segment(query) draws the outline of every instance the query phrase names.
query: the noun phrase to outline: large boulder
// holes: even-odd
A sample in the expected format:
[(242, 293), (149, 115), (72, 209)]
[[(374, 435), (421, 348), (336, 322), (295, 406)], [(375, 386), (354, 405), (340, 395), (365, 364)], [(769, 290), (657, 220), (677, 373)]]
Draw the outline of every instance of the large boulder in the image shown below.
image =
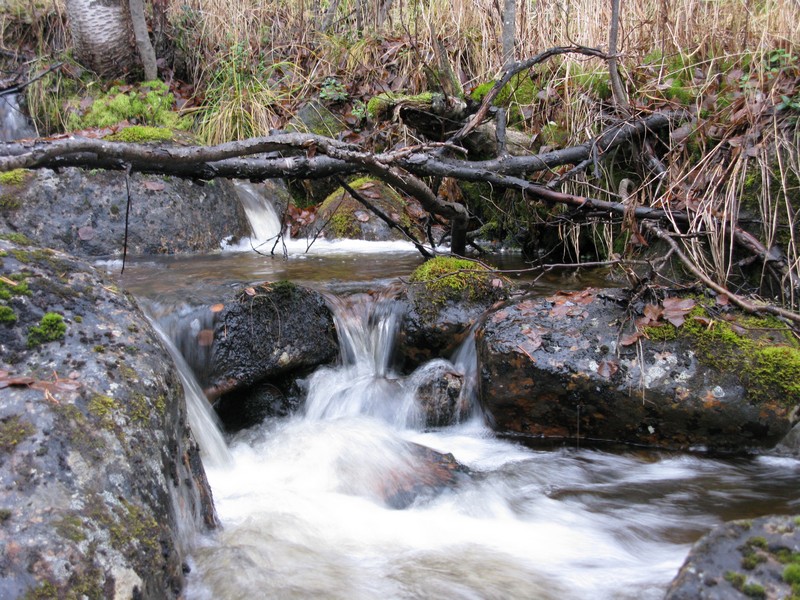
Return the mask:
[(665, 600), (721, 600), (758, 598), (774, 600), (796, 598), (800, 591), (800, 517), (780, 516), (769, 516), (753, 520), (729, 522), (717, 527), (695, 544), (680, 571), (669, 587)]
[(399, 339), (399, 357), (408, 370), (432, 359), (451, 356), (466, 338), (470, 330), (494, 303), (506, 297), (505, 283), (480, 264), (471, 260), (440, 256), (426, 262), (413, 272), (406, 287), (400, 294), (406, 306)]
[(477, 337), (480, 379), (480, 402), (496, 430), (546, 438), (563, 438), (632, 443), (680, 449), (703, 448), (738, 452), (775, 445), (797, 421), (797, 407), (800, 402), (800, 353), (778, 321), (738, 317), (710, 298), (671, 298), (637, 307), (643, 310), (635, 330), (630, 329), (635, 310), (623, 291), (588, 289), (580, 292), (560, 293), (547, 298), (527, 299), (506, 305), (487, 318)]
[(178, 598), (182, 590), (186, 538), (198, 527), (215, 525), (211, 495), (199, 457), (198, 448), (188, 428), (182, 387), (172, 362), (148, 322), (130, 298), (86, 263), (51, 250), (0, 241), (0, 482), (0, 598)]
[(322, 294), (287, 281), (277, 281), (244, 287), (233, 292), (211, 305), (196, 307), (185, 307), (171, 315), (162, 315), (159, 320), (193, 370), (227, 427), (234, 430), (258, 423), (266, 416), (286, 414), (296, 408), (302, 393), (296, 386), (296, 380), (307, 375), (319, 366), (330, 363), (337, 359), (339, 351), (332, 314)]
[(44, 169), (33, 172), (19, 170), (6, 173), (0, 183), (0, 232), (21, 233), (41, 245), (84, 257), (122, 255), (128, 211), (127, 248), (129, 254), (162, 254), (207, 252), (219, 249), (222, 242), (249, 235), (250, 226), (232, 183), (222, 179), (205, 182), (151, 175), (131, 174), (127, 188), (125, 173), (118, 171), (90, 171), (74, 168), (63, 168), (58, 173)]

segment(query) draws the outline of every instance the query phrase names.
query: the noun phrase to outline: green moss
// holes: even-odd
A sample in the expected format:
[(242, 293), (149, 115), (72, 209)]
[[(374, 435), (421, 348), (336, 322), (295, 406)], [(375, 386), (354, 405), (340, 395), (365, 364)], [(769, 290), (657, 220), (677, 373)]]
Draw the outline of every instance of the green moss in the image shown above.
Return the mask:
[(429, 300), (434, 304), (440, 305), (451, 299), (457, 299), (465, 297), (471, 300), (476, 300), (490, 294), (492, 290), (489, 270), (476, 262), (460, 258), (440, 256), (427, 261), (417, 268), (409, 278), (412, 283), (424, 284), (425, 289), (429, 296)]
[(11, 324), (15, 323), (17, 320), (17, 316), (13, 309), (7, 306), (0, 305), (0, 323)]
[(609, 100), (612, 96), (612, 92), (610, 82), (610, 78), (607, 70), (594, 70), (586, 72), (580, 72), (572, 75), (573, 80), (584, 90), (601, 100)]
[(647, 338), (653, 341), (671, 341), (677, 339), (678, 335), (678, 329), (670, 323), (663, 323), (658, 325), (650, 325), (643, 328), (642, 331)]
[[(360, 224), (355, 216), (357, 210), (367, 210), (347, 193), (343, 188), (338, 188), (325, 199), (320, 206), (319, 211), (323, 221), (329, 218), (327, 229), (335, 238), (359, 238), (362, 232)], [(406, 204), (402, 197), (387, 184), (369, 177), (360, 177), (348, 183), (354, 190), (359, 191), (369, 184), (379, 191), (380, 199), (370, 198), (372, 202), (385, 212), (396, 212), (399, 216), (399, 223), (406, 227), (411, 227), (411, 221), (404, 209)]]
[(34, 426), (16, 415), (0, 420), (0, 454), (4, 454), (12, 452), (17, 445), (35, 432)]
[(755, 569), (757, 565), (767, 561), (767, 557), (761, 554), (752, 553), (743, 557), (741, 564), (742, 568), (747, 570), (751, 570)]
[[(539, 89), (527, 73), (519, 73), (512, 77), (510, 81), (501, 89), (493, 102), (494, 106), (508, 108), (507, 120), (509, 125), (515, 125), (524, 119), (519, 107), (532, 105), (536, 99)], [(470, 93), (470, 98), (476, 102), (481, 102), (497, 82), (489, 81), (479, 85)]]
[(90, 400), (88, 406), (89, 413), (107, 423), (111, 421), (110, 417), (117, 408), (118, 406), (116, 400), (112, 397), (100, 394), (94, 394)]
[(393, 93), (389, 92), (372, 97), (368, 102), (366, 108), (368, 118), (373, 121), (387, 119), (394, 107), (401, 103), (410, 106), (417, 105), (421, 107), (429, 107), (435, 99), (437, 95), (430, 92), (414, 95), (408, 95)]
[(11, 510), (5, 509), (0, 509), (0, 524), (2, 524), (9, 520), (12, 515), (12, 514)]
[(28, 331), (27, 344), (30, 349), (43, 344), (63, 339), (66, 332), (67, 327), (63, 320), (63, 318), (60, 314), (51, 312), (44, 315), (40, 321), (39, 325), (29, 327)]
[(19, 274), (12, 274), (11, 276), (0, 280), (0, 300), (8, 300), (15, 296), (27, 296), (31, 293), (28, 285), (24, 278), (26, 276)]
[(109, 127), (124, 121), (135, 121), (151, 127), (164, 127), (172, 129), (185, 129), (189, 124), (189, 120), (181, 119), (178, 113), (172, 111), (174, 104), (174, 98), (166, 84), (160, 81), (149, 81), (133, 89), (113, 87), (106, 93), (96, 98), (88, 111), (82, 117), (76, 113), (71, 115), (68, 125), (70, 129), (84, 129), (90, 127)]
[(566, 146), (569, 141), (569, 131), (565, 128), (556, 123), (551, 121), (542, 127), (540, 134), (540, 138), (543, 143), (549, 146), (562, 147)]
[(132, 420), (141, 424), (147, 423), (149, 421), (151, 414), (148, 398), (142, 394), (136, 393), (128, 404), (127, 411)]
[[(710, 320), (701, 305), (689, 312), (689, 317), (680, 330), (681, 335), (688, 336), (699, 359), (706, 364), (721, 370), (737, 374), (747, 390), (749, 398), (756, 402), (777, 401), (787, 406), (800, 405), (800, 350), (789, 336), (776, 335), (775, 330), (787, 331), (784, 325), (772, 317), (741, 317), (734, 323), (726, 321)], [(765, 336), (762, 331), (771, 332)]]
[(27, 591), (24, 597), (24, 600), (57, 600), (60, 598), (57, 587), (50, 582), (43, 582), (36, 588)]
[(124, 128), (113, 134), (104, 138), (105, 140), (132, 143), (139, 143), (155, 141), (170, 141), (174, 138), (172, 130), (162, 127), (156, 127), (136, 125)]
[(746, 583), (741, 589), (742, 593), (747, 596), (751, 598), (766, 598), (765, 588), (759, 584), (753, 583)]
[(4, 195), (0, 195), (0, 210), (7, 211), (12, 211), (17, 209), (21, 207), (21, 202), (19, 198), (15, 196), (7, 194), (2, 194)]
[(28, 246), (33, 244), (32, 240), (31, 240), (26, 236), (22, 234), (18, 233), (4, 233), (0, 235), (0, 239), (6, 240), (19, 245)]
[(30, 173), (30, 171), (19, 168), (0, 173), (0, 184), (13, 185), (18, 185), (22, 184)]
[(746, 581), (746, 576), (740, 573), (732, 571), (727, 571), (724, 575), (724, 579), (729, 583), (736, 589), (741, 591)]
[(793, 563), (788, 565), (784, 568), (782, 576), (784, 581), (790, 584), (795, 585), (800, 585), (800, 564), (796, 563)]

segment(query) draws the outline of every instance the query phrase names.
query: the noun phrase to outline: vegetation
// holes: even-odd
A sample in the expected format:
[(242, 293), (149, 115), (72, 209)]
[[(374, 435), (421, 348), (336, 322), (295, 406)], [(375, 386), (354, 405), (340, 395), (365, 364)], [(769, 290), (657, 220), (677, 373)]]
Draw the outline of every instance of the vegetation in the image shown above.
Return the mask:
[(464, 298), (475, 300), (489, 296), (493, 291), (491, 271), (479, 263), (470, 260), (447, 256), (439, 256), (425, 262), (414, 271), (410, 277), (412, 283), (423, 284), (427, 295), (433, 304), (440, 305), (449, 300)]
[(49, 312), (42, 317), (39, 324), (28, 328), (27, 344), (29, 348), (33, 348), (45, 343), (56, 341), (63, 339), (66, 332), (67, 327), (63, 320), (61, 314)]

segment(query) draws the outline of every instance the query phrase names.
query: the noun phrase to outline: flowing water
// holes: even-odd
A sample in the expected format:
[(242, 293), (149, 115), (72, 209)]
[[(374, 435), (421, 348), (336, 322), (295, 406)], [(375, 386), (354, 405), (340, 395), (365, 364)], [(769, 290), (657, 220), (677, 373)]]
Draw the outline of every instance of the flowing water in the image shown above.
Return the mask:
[[(198, 435), (222, 528), (199, 539), (193, 553), (186, 597), (190, 600), (264, 598), (575, 599), (661, 598), (695, 540), (721, 521), (767, 514), (800, 512), (800, 462), (779, 457), (716, 459), (700, 455), (634, 450), (618, 453), (583, 448), (531, 449), (514, 440), (500, 439), (486, 428), (478, 412), (452, 427), (425, 430), (413, 397), (414, 375), (405, 378), (393, 370), (391, 352), (398, 326), (397, 307), (374, 292), (331, 302), (342, 349), (342, 365), (318, 370), (307, 381), (308, 394), (303, 409), (292, 417), (271, 419), (229, 438), (222, 446), (202, 395), (190, 383), (189, 404), (198, 403), (189, 416)], [(414, 253), (392, 247), (375, 254), (351, 253), (343, 247), (321, 245), (317, 255), (295, 255), (283, 260), (236, 253), (207, 258), (140, 262), (126, 268), (125, 285), (161, 309), (162, 323), (168, 323), (169, 307), (192, 300), (213, 302), (220, 289), (250, 281), (287, 278), (339, 293), (382, 287), (395, 276), (407, 274), (419, 260)], [(399, 510), (386, 492), (431, 467), (420, 453), (418, 444), (452, 455), (471, 471), (449, 486), (422, 494)], [(474, 344), (471, 338), (449, 360), (468, 382), (477, 378)], [(540, 288), (544, 294), (565, 282), (553, 281)], [(192, 380), (185, 363), (179, 362), (187, 381)], [(156, 265), (172, 269), (169, 278)]]
[(8, 94), (0, 95), (0, 142), (17, 140), (27, 138), (35, 137), (36, 133), (29, 120), (20, 107), (19, 95), (12, 93)]

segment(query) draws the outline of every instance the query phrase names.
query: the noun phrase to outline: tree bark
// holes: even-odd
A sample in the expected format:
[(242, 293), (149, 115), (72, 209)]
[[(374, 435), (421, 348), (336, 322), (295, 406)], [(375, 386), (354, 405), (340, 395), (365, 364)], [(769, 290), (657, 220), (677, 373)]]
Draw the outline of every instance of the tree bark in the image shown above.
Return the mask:
[(143, 0), (129, 0), (130, 12), (133, 30), (139, 55), (144, 69), (144, 81), (151, 81), (157, 79), (157, 68), (156, 55), (150, 39), (144, 9), (144, 4)]
[(102, 77), (111, 79), (125, 75), (135, 67), (136, 57), (132, 24), (128, 0), (67, 0), (66, 5), (76, 60)]

